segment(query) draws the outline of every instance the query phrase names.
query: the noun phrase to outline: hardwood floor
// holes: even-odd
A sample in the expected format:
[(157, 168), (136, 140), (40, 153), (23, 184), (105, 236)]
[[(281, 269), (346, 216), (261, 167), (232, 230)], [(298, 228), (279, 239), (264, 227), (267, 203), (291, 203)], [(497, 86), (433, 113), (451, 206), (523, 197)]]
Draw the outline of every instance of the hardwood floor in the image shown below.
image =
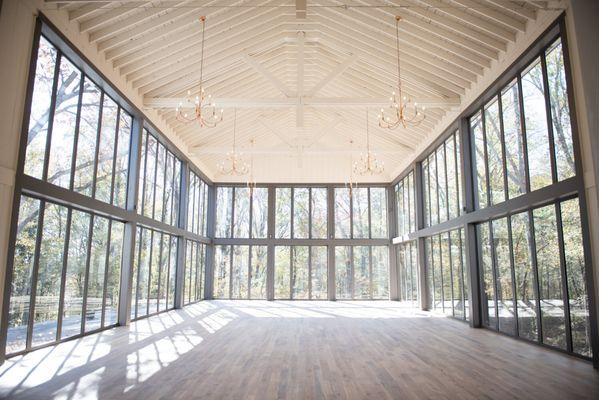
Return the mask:
[(0, 368), (0, 398), (27, 398), (180, 399), (405, 399), (599, 399), (599, 374), (588, 362), (481, 329), (472, 329), (462, 322), (419, 311), (413, 312), (396, 302), (326, 302), (207, 301), (134, 323), (128, 328), (118, 328), (9, 359)]

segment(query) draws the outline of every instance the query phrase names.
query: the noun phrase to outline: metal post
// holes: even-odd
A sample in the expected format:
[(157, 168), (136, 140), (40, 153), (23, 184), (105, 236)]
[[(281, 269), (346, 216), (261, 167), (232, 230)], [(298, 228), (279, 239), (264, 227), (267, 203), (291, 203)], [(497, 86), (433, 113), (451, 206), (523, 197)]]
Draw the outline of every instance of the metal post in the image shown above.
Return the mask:
[[(389, 294), (390, 300), (399, 301), (399, 275), (397, 267), (396, 246), (390, 243), (388, 252), (389, 266)], [(394, 204), (396, 204), (394, 186), (392, 184), (386, 188), (387, 192), (387, 221), (389, 238), (397, 237), (396, 221), (399, 216)]]
[[(184, 307), (184, 282), (187, 240), (183, 237), (179, 236), (177, 239), (177, 249), (175, 282), (174, 305), (176, 309)], [(179, 197), (179, 214), (177, 220), (178, 227), (182, 229), (186, 229), (188, 213), (188, 192), (190, 180), (189, 165), (187, 162), (181, 162), (181, 169), (180, 186)]]
[(214, 256), (215, 250), (213, 242), (213, 239), (215, 235), (215, 225), (216, 203), (216, 188), (213, 184), (208, 187), (207, 223), (207, 235), (211, 240), (210, 244), (206, 245), (205, 279), (204, 299), (213, 299), (214, 277)]

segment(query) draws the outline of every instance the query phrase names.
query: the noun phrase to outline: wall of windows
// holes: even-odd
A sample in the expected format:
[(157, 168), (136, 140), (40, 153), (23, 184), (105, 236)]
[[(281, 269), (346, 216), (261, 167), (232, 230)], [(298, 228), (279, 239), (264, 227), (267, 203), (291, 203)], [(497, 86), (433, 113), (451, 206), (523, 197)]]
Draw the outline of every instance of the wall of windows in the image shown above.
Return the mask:
[(419, 279), (418, 256), (418, 250), (416, 241), (411, 241), (397, 245), (396, 249), (399, 290), (398, 293), (398, 300), (408, 303), (411, 307), (420, 307), (420, 301)]
[(117, 320), (123, 239), (123, 224), (117, 221), (33, 197), (22, 196), (19, 207), (18, 218), (8, 312), (6, 352), (10, 354), (20, 352), (103, 328), (115, 325)]
[[(181, 198), (184, 172), (190, 169), (189, 161), (163, 137), (145, 122), (145, 116), (134, 107), (58, 34), (38, 18), (35, 42), (38, 46), (33, 53), (18, 168), (16, 174), (16, 189), (11, 228), (0, 339), (0, 359), (36, 348), (110, 327), (172, 308), (184, 299), (183, 287), (178, 294), (176, 287), (178, 269), (184, 274), (184, 265), (177, 265), (180, 241), (194, 240), (191, 249), (202, 248), (194, 253), (203, 259), (196, 271), (198, 285), (193, 300), (203, 298), (204, 245), (211, 240), (207, 238), (208, 184), (191, 172), (185, 198)], [(189, 211), (189, 223), (185, 225), (181, 210)]]
[(39, 43), (27, 133), (27, 142), (23, 173), (27, 175), (122, 208), (126, 200), (132, 117), (122, 108), (88, 76), (42, 35)]
[(421, 164), (423, 180), (422, 184), (424, 201), (423, 210), (425, 226), (432, 226), (455, 218), (461, 214), (463, 205), (461, 184), (461, 147), (458, 132), (454, 132), (441, 144), (424, 159)]
[(433, 310), (441, 311), (448, 315), (467, 320), (469, 319), (469, 284), (468, 272), (465, 268), (464, 234), (462, 229), (452, 230), (425, 239), (425, 255), (429, 293), (429, 303)]
[(591, 356), (590, 329), (590, 320), (584, 261), (584, 251), (582, 245), (581, 219), (578, 197), (494, 220), (477, 225), (481, 271), (483, 323), (492, 329), (587, 356)]
[[(138, 183), (139, 191), (137, 210), (142, 215), (170, 225), (177, 225), (179, 209), (181, 178), (181, 161), (162, 143), (145, 128), (142, 135), (140, 171)], [(192, 211), (195, 204), (192, 202)], [(194, 215), (191, 223), (195, 221)]]
[(488, 101), (470, 120), (474, 159), (476, 167), (476, 207), (481, 208), (500, 203), (528, 192), (537, 190), (575, 175), (574, 152), (563, 53), (561, 39), (558, 38), (495, 96)]

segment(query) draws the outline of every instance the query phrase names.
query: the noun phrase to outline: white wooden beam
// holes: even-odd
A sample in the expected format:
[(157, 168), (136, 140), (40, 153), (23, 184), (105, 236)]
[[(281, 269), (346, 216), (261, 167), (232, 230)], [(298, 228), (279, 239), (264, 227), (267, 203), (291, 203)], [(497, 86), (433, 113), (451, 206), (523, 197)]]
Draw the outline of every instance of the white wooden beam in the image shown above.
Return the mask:
[(353, 53), (341, 63), (334, 69), (324, 78), (311, 89), (307, 94), (307, 96), (312, 97), (320, 91), (324, 87), (330, 82), (345, 71), (350, 65), (354, 63), (357, 58)]
[(284, 85), (274, 76), (268, 71), (259, 63), (255, 60), (249, 55), (245, 54), (243, 57), (244, 61), (254, 68), (258, 72), (263, 76), (274, 86), (278, 89), (287, 97), (292, 97), (291, 91)]
[[(364, 149), (326, 148), (311, 149), (303, 146), (292, 146), (286, 149), (278, 148), (267, 148), (263, 149), (255, 148), (239, 148), (244, 154), (265, 155), (297, 155), (299, 150), (304, 155), (320, 155), (324, 156), (331, 155), (347, 154), (358, 155), (364, 153)], [(214, 154), (219, 155), (227, 154), (231, 149), (230, 147), (222, 146), (208, 146), (210, 147), (200, 146), (190, 148), (193, 155), (210, 155)], [(382, 155), (387, 154), (391, 155), (404, 154), (408, 151), (404, 149), (371, 149), (371, 152)]]
[(306, 19), (307, 13), (307, 0), (296, 0), (296, 18), (299, 19)]
[[(358, 98), (332, 97), (328, 98), (308, 97), (302, 97), (302, 103), (304, 106), (321, 108), (332, 107), (346, 108), (359, 107), (387, 107), (390, 103), (389, 98)], [(287, 108), (296, 107), (298, 102), (297, 98), (290, 97), (288, 98), (214, 98), (214, 102), (220, 108)], [(455, 107), (460, 105), (460, 99), (456, 97), (444, 99), (436, 98), (421, 98), (414, 100), (420, 105), (429, 108), (448, 108)], [(162, 98), (158, 97), (150, 98), (145, 97), (144, 100), (144, 107), (149, 108), (175, 108), (181, 103), (186, 104), (185, 98)]]

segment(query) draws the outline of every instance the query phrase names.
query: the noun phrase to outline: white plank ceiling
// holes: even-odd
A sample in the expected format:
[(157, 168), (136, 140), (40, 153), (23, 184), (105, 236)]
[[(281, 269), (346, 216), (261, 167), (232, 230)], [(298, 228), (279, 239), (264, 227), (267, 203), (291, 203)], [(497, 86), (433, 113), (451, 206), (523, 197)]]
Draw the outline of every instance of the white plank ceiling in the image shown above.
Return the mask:
[[(45, 7), (65, 14), (69, 21), (77, 24), (80, 33), (126, 82), (132, 94), (143, 97), (144, 108), (157, 110), (157, 114), (172, 131), (165, 134), (175, 135), (188, 146), (188, 155), (204, 167), (206, 174), (216, 181), (241, 181), (245, 178), (219, 176), (216, 166), (232, 146), (234, 107), (237, 107), (237, 142), (244, 150), (246, 160), (254, 159), (254, 177), (259, 182), (343, 182), (348, 179), (351, 159), (357, 160), (366, 144), (365, 121), (368, 108), (372, 148), (385, 165), (383, 176), (358, 177), (362, 181), (389, 182), (415, 157), (420, 150), (444, 129), (448, 115), (464, 106), (464, 99), (483, 89), (480, 85), (502, 59), (534, 30), (539, 14), (551, 7), (551, 2), (498, 0), (355, 0), (349, 1), (315, 0), (302, 1), (258, 0), (66, 1), (46, 0)], [(427, 106), (425, 121), (417, 127), (389, 131), (378, 127), (376, 118), (381, 106), (385, 106), (397, 80), (395, 44), (395, 15), (401, 15), (400, 47), (404, 88), (413, 99)], [(176, 120), (174, 106), (189, 90), (195, 95), (199, 89), (201, 15), (206, 15), (204, 87), (224, 110), (224, 121), (214, 128), (201, 128), (196, 123), (184, 124)]]

